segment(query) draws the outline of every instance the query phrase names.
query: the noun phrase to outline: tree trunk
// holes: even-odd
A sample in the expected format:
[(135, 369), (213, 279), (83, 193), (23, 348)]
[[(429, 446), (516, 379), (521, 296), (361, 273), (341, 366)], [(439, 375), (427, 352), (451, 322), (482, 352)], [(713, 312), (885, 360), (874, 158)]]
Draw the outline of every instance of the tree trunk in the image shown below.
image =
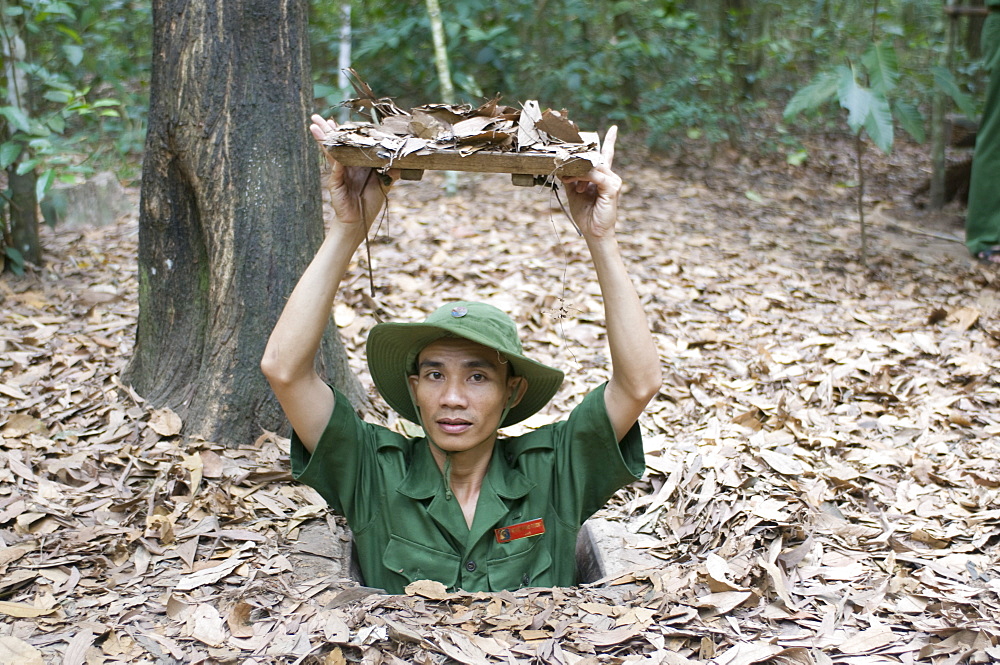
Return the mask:
[[(318, 151), (306, 129), (311, 88), (307, 43), (307, 0), (153, 0), (154, 41), (149, 120), (142, 177), (139, 228), (139, 315), (135, 351), (125, 377), (153, 405), (173, 408), (186, 424), (182, 434), (235, 445), (248, 444), (263, 430), (283, 429), (284, 418), (258, 367), (266, 340), (290, 291), (320, 244), (323, 234)], [(366, 399), (335, 333), (328, 332), (317, 360), (321, 371), (359, 407)]]
[(11, 194), (10, 206), (10, 234), (12, 247), (18, 251), (25, 262), (37, 265), (41, 265), (41, 250), (38, 223), (38, 204), (36, 190), (37, 175), (33, 169), (19, 176), (16, 172), (19, 162), (15, 162), (8, 169), (8, 181)]
[(455, 104), (455, 96), (452, 81), (446, 44), (444, 26), (440, 6), (438, 0), (426, 0), (427, 8), (431, 26), (435, 60), (442, 96), (442, 101), (448, 104)]
[[(33, 169), (21, 175), (16, 174), (20, 163), (30, 156), (23, 149), (18, 159), (7, 168), (8, 183), (10, 191), (9, 212), (9, 232), (11, 247), (19, 252), (23, 261), (39, 265), (41, 261), (41, 249), (39, 237), (38, 202), (36, 189), (37, 175)], [(3, 81), (7, 94), (6, 103), (19, 111), (26, 117), (30, 116), (28, 83), (24, 69), (17, 67), (18, 63), (25, 64), (26, 46), (19, 33), (20, 24), (3, 15), (0, 20), (4, 21), (2, 45)], [(3, 141), (10, 140), (16, 131), (7, 121), (7, 129), (0, 134)]]
[(730, 146), (740, 151), (743, 140), (743, 121), (738, 115), (745, 98), (751, 93), (748, 59), (752, 47), (747, 47), (750, 11), (746, 9), (744, 0), (725, 0), (719, 6), (719, 38), (717, 76), (721, 76), (728, 70), (733, 84), (719, 84), (715, 86), (717, 96), (716, 101), (719, 107), (731, 111), (723, 115), (722, 123)]
[[(442, 101), (448, 104), (454, 104), (456, 100), (451, 76), (443, 22), (439, 0), (425, 0), (431, 25), (435, 59), (442, 95)], [(448, 195), (453, 195), (457, 192), (458, 173), (450, 170), (445, 176), (445, 190)]]
[[(342, 0), (340, 14), (341, 22), (339, 38), (338, 69), (338, 84), (342, 102), (348, 101), (352, 95), (352, 88), (346, 72), (352, 67), (352, 25), (351, 12), (352, 8), (350, 0)], [(350, 108), (345, 104), (341, 106), (338, 118), (341, 123), (347, 123), (350, 119)]]
[[(932, 100), (931, 133), (931, 161), (932, 171), (929, 194), (929, 207), (935, 211), (943, 208), (945, 201), (945, 183), (947, 166), (946, 155), (945, 116), (946, 100), (943, 91), (938, 89), (933, 92)], [(945, 19), (947, 23), (946, 35), (946, 50), (945, 55), (941, 57), (941, 64), (946, 67), (948, 71), (953, 71), (953, 62), (956, 33), (956, 17), (950, 16)]]

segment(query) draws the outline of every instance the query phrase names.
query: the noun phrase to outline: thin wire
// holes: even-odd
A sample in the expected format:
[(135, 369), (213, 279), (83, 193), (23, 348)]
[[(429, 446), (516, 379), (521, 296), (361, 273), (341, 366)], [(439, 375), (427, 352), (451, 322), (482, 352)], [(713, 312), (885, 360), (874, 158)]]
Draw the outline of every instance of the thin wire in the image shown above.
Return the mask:
[[(562, 237), (553, 217), (550, 211), (549, 218), (552, 229), (556, 237), (556, 244), (560, 249), (563, 259), (563, 274), (561, 280), (562, 295), (558, 298), (560, 305), (556, 325), (562, 339), (565, 343), (566, 337), (564, 321), (568, 316), (569, 311), (566, 304), (568, 269), (568, 257)], [(572, 217), (560, 197), (558, 187), (553, 186), (551, 190), (561, 210), (576, 231), (578, 235), (583, 235), (573, 221)], [(567, 345), (566, 349), (574, 363), (580, 364), (571, 346)]]
[[(369, 236), (369, 228), (366, 223), (365, 230), (365, 246), (367, 267), (367, 271), (371, 296), (375, 299), (376, 293), (373, 275), (373, 269)], [(365, 202), (363, 195), (372, 177), (377, 171), (373, 167), (368, 173), (358, 196), (358, 202), (362, 217), (363, 223), (367, 218)], [(381, 226), (383, 220), (388, 220), (388, 197), (385, 190), (380, 188), (385, 203), (382, 216), (374, 230), (376, 234)]]

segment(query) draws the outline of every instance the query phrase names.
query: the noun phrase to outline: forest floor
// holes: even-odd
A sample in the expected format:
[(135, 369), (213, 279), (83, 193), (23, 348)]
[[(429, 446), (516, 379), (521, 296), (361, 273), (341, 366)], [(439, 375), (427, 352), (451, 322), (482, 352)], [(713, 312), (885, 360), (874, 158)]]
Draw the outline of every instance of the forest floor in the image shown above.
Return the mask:
[[(620, 148), (617, 167), (628, 183), (618, 233), (658, 343), (666, 382), (642, 421), (648, 466), (645, 479), (620, 492), (601, 514), (647, 536), (643, 554), (655, 564), (581, 587), (449, 594), (432, 585), (415, 585), (407, 595), (389, 596), (356, 586), (303, 533), (335, 523), (315, 492), (289, 479), (286, 440), (271, 433), (232, 446), (186, 438), (177, 415), (146, 403), (119, 380), (135, 342), (137, 212), (108, 227), (44, 230), (45, 270), (0, 280), (0, 663), (529, 663), (681, 663), (749, 664), (989, 663), (1000, 659), (1000, 368), (1000, 271), (973, 263), (961, 243), (961, 208), (930, 214), (914, 206), (908, 195), (928, 171), (925, 154), (903, 145), (889, 158), (869, 154), (866, 263), (861, 261), (851, 144), (829, 137), (808, 146), (811, 159), (800, 168), (727, 150), (680, 149), (663, 159)], [(599, 294), (585, 251), (550, 190), (513, 188), (505, 176), (463, 176), (456, 197), (443, 194), (440, 173), (395, 187), (387, 218), (372, 245), (374, 300), (363, 258), (352, 270), (334, 314), (358, 374), (371, 391), (360, 350), (376, 315), (416, 321), (445, 299), (475, 297), (515, 313), (530, 355), (567, 370), (567, 383), (548, 409), (524, 424), (530, 428), (559, 417), (608, 374)], [(397, 426), (376, 399), (371, 419)]]

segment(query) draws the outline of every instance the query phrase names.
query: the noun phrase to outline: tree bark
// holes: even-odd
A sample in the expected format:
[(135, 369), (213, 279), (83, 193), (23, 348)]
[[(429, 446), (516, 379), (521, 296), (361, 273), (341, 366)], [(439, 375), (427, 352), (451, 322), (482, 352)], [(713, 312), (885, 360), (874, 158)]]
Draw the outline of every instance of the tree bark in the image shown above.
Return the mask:
[(426, 0), (432, 32), (435, 60), (443, 101), (448, 104), (455, 104), (455, 97), (450, 70), (444, 27), (440, 6), (438, 0)]
[[(342, 0), (340, 16), (341, 22), (339, 39), (340, 38), (338, 57), (338, 84), (342, 103), (348, 101), (351, 97), (352, 88), (346, 72), (352, 67), (352, 8), (350, 0)], [(347, 123), (350, 119), (350, 109), (345, 103), (341, 108), (338, 117), (340, 123)]]
[(41, 265), (42, 257), (38, 225), (38, 203), (36, 191), (37, 175), (33, 169), (19, 175), (16, 172), (20, 160), (10, 166), (7, 171), (9, 185), (11, 196), (9, 204), (10, 212), (10, 231), (11, 245), (19, 252), (26, 263)]
[[(456, 100), (451, 74), (446, 43), (444, 25), (439, 0), (425, 0), (431, 25), (435, 59), (442, 95), (442, 101), (448, 104), (454, 104)], [(457, 191), (458, 175), (453, 170), (445, 173), (445, 190), (448, 195), (454, 195)]]
[[(947, 167), (946, 154), (945, 117), (945, 94), (937, 88), (933, 93), (932, 101), (931, 130), (931, 159), (932, 173), (930, 181), (929, 200), (928, 206), (935, 211), (943, 208), (945, 201), (945, 184)], [(946, 54), (940, 59), (948, 71), (953, 71), (953, 57), (956, 34), (956, 18), (952, 16), (947, 16), (946, 43)], [(946, 10), (954, 4), (950, 2), (946, 4)]]
[[(266, 340), (291, 290), (323, 238), (318, 152), (306, 129), (311, 90), (307, 29), (307, 0), (153, 0), (153, 58), (149, 120), (142, 177), (139, 226), (139, 314), (135, 351), (125, 378), (155, 406), (173, 408), (186, 424), (182, 434), (236, 446), (252, 441), (263, 430), (283, 430), (285, 420), (258, 367)], [(321, 372), (358, 407), (367, 401), (336, 334), (328, 331), (317, 360)]]
[[(8, 183), (10, 191), (9, 212), (9, 239), (12, 248), (18, 251), (25, 262), (40, 265), (42, 256), (39, 236), (38, 203), (36, 188), (37, 174), (33, 169), (23, 174), (16, 173), (20, 164), (30, 156), (23, 149), (18, 159), (7, 168)], [(3, 15), (0, 20), (4, 21), (0, 51), (3, 62), (3, 81), (7, 90), (7, 104), (19, 110), (27, 117), (31, 115), (29, 86), (25, 71), (16, 65), (25, 63), (26, 49), (24, 41), (20, 35), (21, 25)], [(17, 131), (7, 123), (7, 127), (0, 135), (2, 141), (9, 140)]]

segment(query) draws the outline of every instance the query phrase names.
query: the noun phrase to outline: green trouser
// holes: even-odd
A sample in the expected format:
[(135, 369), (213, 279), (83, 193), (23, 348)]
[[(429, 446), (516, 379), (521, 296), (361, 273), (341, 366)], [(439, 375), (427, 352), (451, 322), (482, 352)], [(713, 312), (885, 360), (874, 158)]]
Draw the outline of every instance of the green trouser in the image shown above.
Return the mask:
[(965, 226), (967, 247), (973, 255), (995, 247), (1000, 248), (1000, 12), (991, 11), (983, 27), (982, 42), (985, 64), (990, 73), (983, 114), (976, 142)]

